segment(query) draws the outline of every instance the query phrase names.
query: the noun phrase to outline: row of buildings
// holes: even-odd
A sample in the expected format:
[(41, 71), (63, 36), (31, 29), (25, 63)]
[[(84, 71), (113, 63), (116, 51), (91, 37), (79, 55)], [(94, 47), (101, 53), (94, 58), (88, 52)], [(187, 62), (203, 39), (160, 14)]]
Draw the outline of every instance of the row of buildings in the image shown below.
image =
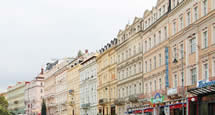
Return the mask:
[[(66, 58), (47, 64), (45, 71), (40, 74), (43, 78), (43, 82), (35, 82), (41, 78), (37, 77), (34, 83), (30, 82), (18, 83), (19, 88), (27, 84), (30, 90), (34, 85), (41, 86), (37, 92), (29, 90), (19, 90), (26, 96), (19, 96), (12, 97), (16, 94), (8, 93), (9, 109), (20, 111), (24, 110), (30, 115), (36, 107), (40, 107), (35, 104), (38, 98), (40, 104), (42, 98), (46, 101), (47, 111), (48, 115), (122, 115), (126, 114), (163, 115), (178, 115), (183, 113), (189, 115), (201, 115), (205, 114), (210, 115), (215, 112), (214, 107), (215, 95), (215, 0), (158, 0), (156, 6), (150, 10), (146, 10), (143, 17), (136, 17), (132, 24), (127, 24), (125, 28), (119, 31), (117, 38), (115, 38), (108, 43), (96, 53), (90, 53), (86, 50), (84, 54), (81, 54), (74, 58)], [(18, 98), (23, 101), (19, 101), (24, 109), (20, 110), (13, 106), (17, 100), (13, 98)], [(9, 87), (8, 92), (12, 92), (15, 88)], [(40, 96), (36, 96), (40, 91)]]

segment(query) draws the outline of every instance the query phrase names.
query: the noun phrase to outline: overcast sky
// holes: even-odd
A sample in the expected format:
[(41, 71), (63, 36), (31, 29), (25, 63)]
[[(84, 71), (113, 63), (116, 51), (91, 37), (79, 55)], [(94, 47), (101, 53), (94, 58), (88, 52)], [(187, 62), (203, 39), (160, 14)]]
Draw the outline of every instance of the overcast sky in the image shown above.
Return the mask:
[(78, 50), (89, 49), (90, 52), (98, 50), (117, 35), (119, 29), (123, 29), (128, 22), (132, 23), (135, 16), (142, 17), (145, 9), (151, 9), (156, 4), (156, 0), (0, 0), (0, 61), (1, 59), (0, 68), (0, 92), (5, 90), (8, 85), (13, 85), (18, 81), (28, 81), (33, 79), (40, 71), (40, 69), (46, 62), (56, 58), (69, 57), (76, 55)]

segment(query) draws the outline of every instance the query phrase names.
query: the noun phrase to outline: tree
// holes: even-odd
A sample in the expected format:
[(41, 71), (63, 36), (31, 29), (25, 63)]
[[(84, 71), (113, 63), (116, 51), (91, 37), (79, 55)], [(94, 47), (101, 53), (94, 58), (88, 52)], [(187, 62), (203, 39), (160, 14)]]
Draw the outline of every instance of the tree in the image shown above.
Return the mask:
[(42, 104), (41, 115), (46, 115), (46, 107), (45, 100), (43, 100)]
[(8, 103), (4, 96), (0, 96), (0, 115), (10, 115), (10, 114), (7, 109), (8, 107)]
[(79, 50), (77, 56), (78, 57), (84, 56), (83, 55), (83, 54), (81, 50)]

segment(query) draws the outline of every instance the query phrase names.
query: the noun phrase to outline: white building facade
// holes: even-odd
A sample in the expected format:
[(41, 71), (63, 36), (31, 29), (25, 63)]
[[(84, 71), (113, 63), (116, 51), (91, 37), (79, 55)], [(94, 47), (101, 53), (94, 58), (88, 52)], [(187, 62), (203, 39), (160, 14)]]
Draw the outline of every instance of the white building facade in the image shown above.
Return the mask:
[(91, 55), (90, 57), (83, 62), (82, 63), (82, 68), (80, 70), (80, 115), (97, 115), (97, 81), (97, 76), (96, 61), (96, 57), (95, 55)]
[(43, 69), (42, 69), (40, 74), (33, 80), (30, 82), (26, 84), (25, 89), (24, 99), (25, 105), (25, 113), (28, 115), (40, 115), (41, 113), (41, 107), (44, 94), (44, 84)]

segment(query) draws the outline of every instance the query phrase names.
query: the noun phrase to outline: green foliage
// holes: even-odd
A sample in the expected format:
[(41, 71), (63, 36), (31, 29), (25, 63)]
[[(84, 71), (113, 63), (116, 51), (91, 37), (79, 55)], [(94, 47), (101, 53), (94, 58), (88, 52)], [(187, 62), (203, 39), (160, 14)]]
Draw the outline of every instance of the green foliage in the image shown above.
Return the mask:
[(12, 115), (8, 112), (7, 107), (8, 109), (8, 103), (4, 96), (0, 96), (0, 115)]
[(83, 54), (81, 50), (79, 50), (77, 56), (78, 57), (84, 56), (83, 55)]
[(42, 103), (41, 115), (46, 115), (46, 105), (44, 99)]

